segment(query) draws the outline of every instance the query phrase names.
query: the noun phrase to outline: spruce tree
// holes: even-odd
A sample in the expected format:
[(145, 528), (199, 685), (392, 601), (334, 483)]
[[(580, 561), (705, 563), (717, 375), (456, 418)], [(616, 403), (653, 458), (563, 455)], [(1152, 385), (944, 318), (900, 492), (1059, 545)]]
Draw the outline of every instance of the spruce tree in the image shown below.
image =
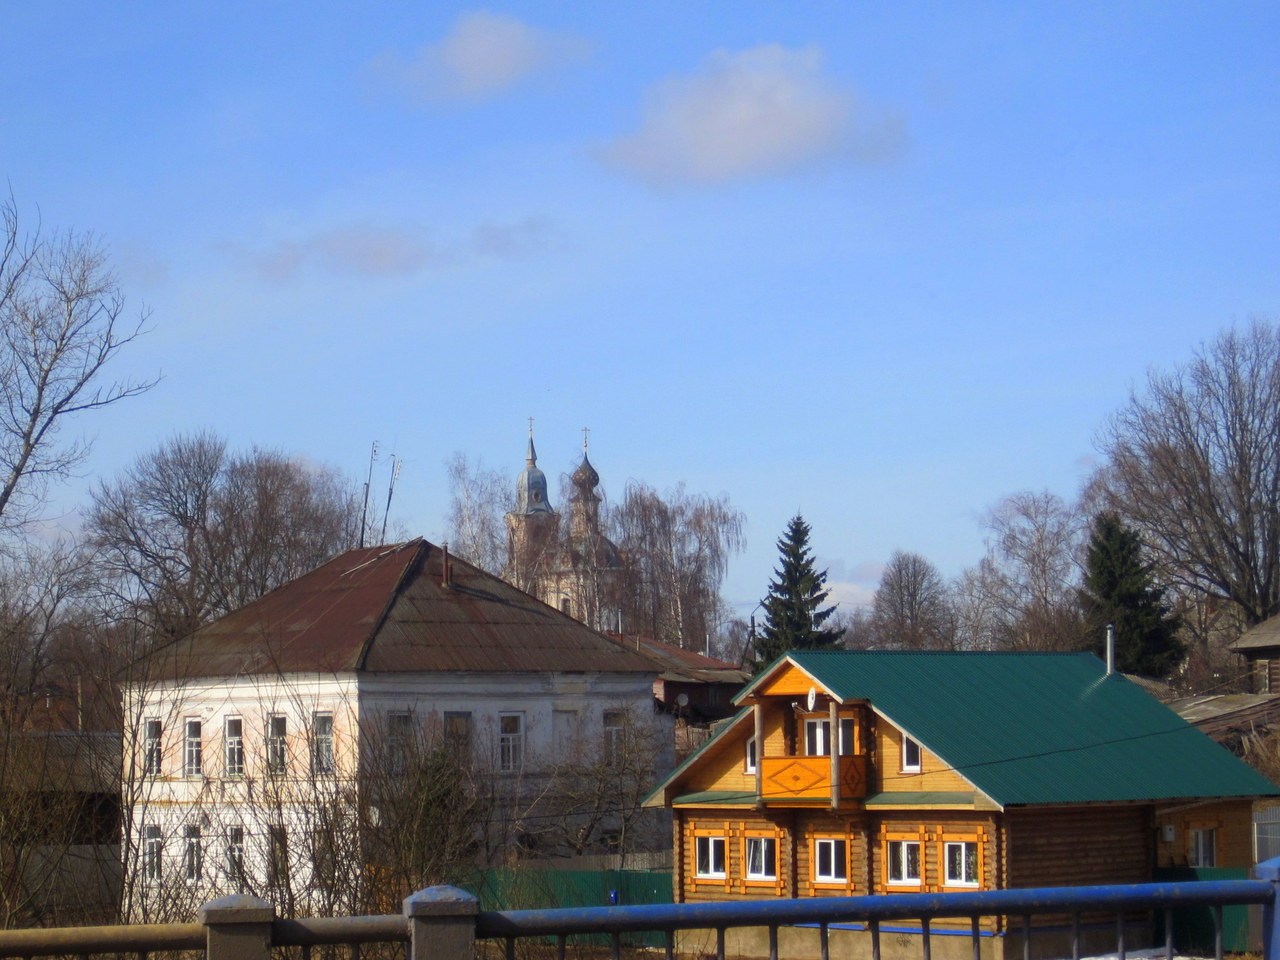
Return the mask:
[(822, 607), (828, 596), (825, 586), (827, 571), (817, 571), (809, 547), (810, 526), (798, 514), (789, 521), (785, 534), (777, 541), (780, 563), (763, 604), (765, 617), (762, 635), (753, 640), (754, 668), (757, 673), (766, 665), (790, 649), (834, 649), (840, 646), (841, 631), (822, 627), (835, 611), (835, 606)]
[(1181, 621), (1165, 601), (1163, 589), (1155, 584), (1153, 566), (1143, 559), (1141, 536), (1112, 513), (1102, 513), (1095, 518), (1086, 556), (1086, 570), (1080, 597), (1093, 652), (1105, 657), (1106, 624), (1114, 625), (1116, 666), (1122, 672), (1157, 678), (1165, 677), (1179, 664), (1185, 652), (1185, 645), (1177, 636)]

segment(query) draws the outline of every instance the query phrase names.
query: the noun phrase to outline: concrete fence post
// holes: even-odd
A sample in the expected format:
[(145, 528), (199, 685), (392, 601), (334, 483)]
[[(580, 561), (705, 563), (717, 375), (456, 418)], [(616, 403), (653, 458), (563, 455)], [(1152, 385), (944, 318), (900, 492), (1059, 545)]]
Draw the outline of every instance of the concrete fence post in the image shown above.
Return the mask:
[(271, 960), (272, 924), (276, 914), (273, 905), (253, 895), (228, 895), (210, 901), (199, 908), (198, 919), (206, 928), (206, 960)]
[[(409, 923), (411, 939), (408, 960), (473, 960), (475, 933), (475, 922), (479, 909), (478, 899), (468, 892), (452, 886), (434, 886), (416, 892), (403, 900), (403, 912)], [(220, 960), (211, 956), (208, 960)]]

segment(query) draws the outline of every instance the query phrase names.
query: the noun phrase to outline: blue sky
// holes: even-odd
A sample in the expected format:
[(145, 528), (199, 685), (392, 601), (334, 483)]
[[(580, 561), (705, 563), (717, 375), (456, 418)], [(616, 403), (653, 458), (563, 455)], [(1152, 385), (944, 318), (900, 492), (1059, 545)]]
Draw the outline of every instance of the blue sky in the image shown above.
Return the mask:
[(448, 495), (443, 462), (457, 450), (516, 475), (529, 415), (536, 418), (541, 465), (552, 475), (575, 465), (583, 426), (592, 427), (592, 459), (614, 497), (629, 478), (728, 495), (748, 515), (748, 550), (731, 567), (727, 595), (748, 606), (764, 594), (785, 520), (801, 510), (842, 598), (866, 597), (893, 549), (916, 550), (953, 575), (982, 555), (981, 513), (1013, 490), (1048, 488), (1071, 497), (1092, 465), (1096, 429), (1151, 367), (1172, 366), (1226, 325), (1278, 314), (1280, 7), (1272, 3), (531, 3), (484, 7), (437, 4), (72, 3), (11, 4), (0, 40), (0, 170), (29, 221), (93, 231), (105, 242), (132, 303), (151, 309), (150, 330), (116, 372), (165, 375), (155, 391), (78, 425), (98, 439), (84, 478), (59, 493), (69, 524), (93, 477), (111, 475), (176, 431), (212, 427), (240, 446), (275, 446), (363, 477), (371, 440), (404, 460), (394, 512), (409, 531), (440, 539)]

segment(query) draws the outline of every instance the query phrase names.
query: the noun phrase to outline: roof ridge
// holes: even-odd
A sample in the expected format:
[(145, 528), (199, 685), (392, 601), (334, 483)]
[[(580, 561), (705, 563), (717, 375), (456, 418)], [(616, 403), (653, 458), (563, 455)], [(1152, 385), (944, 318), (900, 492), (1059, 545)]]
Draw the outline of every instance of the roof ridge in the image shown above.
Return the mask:
[[(389, 593), (387, 600), (379, 614), (375, 619), (368, 634), (362, 644), (354, 666), (356, 672), (363, 671), (375, 638), (385, 622), (408, 577), (424, 562), (432, 546), (425, 538), (419, 537), (384, 553), (378, 554), (374, 559), (378, 559), (406, 546), (416, 543), (415, 554), (402, 568)], [(362, 564), (342, 574), (344, 576), (359, 568)]]

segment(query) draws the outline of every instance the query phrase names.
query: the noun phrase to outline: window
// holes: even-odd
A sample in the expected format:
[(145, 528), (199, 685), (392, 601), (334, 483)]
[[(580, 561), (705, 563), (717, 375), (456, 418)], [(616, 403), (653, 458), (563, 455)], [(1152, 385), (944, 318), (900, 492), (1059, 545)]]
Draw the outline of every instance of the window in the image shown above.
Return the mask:
[(471, 714), (467, 712), (444, 712), (444, 740), (447, 748), (462, 756), (469, 756), (471, 752)]
[(286, 889), (288, 881), (288, 839), (286, 829), (283, 825), (268, 825), (268, 834), (267, 883), (273, 891), (282, 891)]
[(1188, 831), (1189, 845), (1188, 864), (1192, 867), (1216, 867), (1216, 830), (1211, 828), (1193, 829)]
[(184, 870), (185, 878), (188, 883), (200, 882), (203, 878), (203, 852), (201, 830), (200, 826), (187, 826), (184, 830), (185, 847), (184, 852)]
[(162, 879), (163, 871), (162, 865), (163, 849), (163, 841), (159, 825), (154, 824), (144, 826), (143, 853), (143, 875), (145, 880), (157, 882)]
[(707, 878), (722, 878), (726, 877), (725, 868), (725, 839), (721, 837), (700, 836), (696, 838), (696, 876)]
[(746, 842), (746, 879), (765, 880), (775, 880), (777, 875), (776, 868), (776, 852), (777, 842), (775, 838), (769, 837), (747, 837)]
[(407, 771), (411, 739), (412, 718), (410, 713), (402, 711), (387, 713), (387, 749), (388, 773), (397, 776), (402, 775)]
[(855, 752), (855, 722), (853, 717), (843, 717), (838, 719), (839, 727), (839, 754), (843, 756), (852, 756)]
[(516, 772), (522, 768), (524, 760), (524, 736), (523, 713), (504, 713), (499, 715), (499, 768), (501, 772)]
[(287, 747), (287, 717), (277, 714), (268, 717), (267, 741), (267, 764), (268, 774), (279, 775), (286, 771), (288, 762)]
[(918, 743), (904, 734), (902, 744), (902, 772), (921, 772), (921, 751)]
[(227, 873), (233, 889), (238, 893), (244, 893), (247, 888), (247, 877), (245, 871), (244, 830), (242, 825), (229, 826), (226, 843)]
[(199, 777), (202, 773), (202, 722), (197, 719), (186, 719), (184, 727), (183, 773), (187, 777)]
[(814, 843), (814, 878), (815, 882), (842, 883), (847, 880), (846, 855), (847, 846), (845, 839), (816, 839)]
[(161, 773), (162, 747), (162, 725), (160, 720), (154, 719), (144, 720), (143, 729), (143, 768), (144, 776), (151, 777), (159, 777)]
[(333, 715), (328, 712), (317, 712), (312, 715), (311, 758), (313, 774), (320, 775), (332, 774), (334, 770), (333, 729)]
[(758, 761), (757, 742), (755, 737), (753, 736), (747, 739), (745, 746), (745, 751), (744, 772), (747, 774), (753, 774), (757, 773)]
[(810, 719), (805, 722), (805, 732), (806, 754), (810, 756), (826, 756), (830, 754), (830, 724), (829, 720)]
[(243, 729), (243, 719), (236, 717), (228, 717), (224, 722), (224, 730), (225, 776), (230, 777), (240, 777), (244, 775), (245, 769), (245, 759)]
[(887, 847), (888, 882), (892, 884), (907, 884), (918, 885), (921, 879), (920, 868), (920, 843), (912, 841), (889, 841)]
[(944, 848), (945, 872), (945, 884), (950, 885), (977, 886), (979, 882), (978, 873), (978, 843), (967, 842), (946, 842)]
[(614, 763), (620, 761), (625, 751), (625, 715), (623, 711), (617, 710), (606, 710), (603, 714), (603, 756), (606, 762)]

